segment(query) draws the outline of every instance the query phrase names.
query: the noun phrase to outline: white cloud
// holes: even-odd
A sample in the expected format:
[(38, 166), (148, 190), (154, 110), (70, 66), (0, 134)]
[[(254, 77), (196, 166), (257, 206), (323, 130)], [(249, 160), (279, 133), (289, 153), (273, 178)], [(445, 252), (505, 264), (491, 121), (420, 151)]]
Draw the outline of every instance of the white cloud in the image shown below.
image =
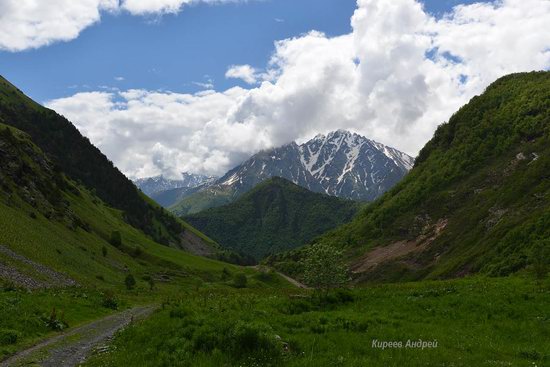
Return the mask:
[(412, 0), (358, 0), (358, 8), (352, 18), (353, 33), (332, 38), (318, 32), (276, 42), (273, 55), (265, 71), (254, 70), (252, 76), (262, 84), (250, 89), (234, 88), (224, 92), (204, 91), (193, 95), (139, 90), (105, 93), (84, 93), (50, 102), (49, 106), (66, 115), (126, 173), (133, 176), (147, 176), (161, 173), (174, 175), (181, 170), (220, 174), (259, 150), (340, 128), (349, 129), (415, 155), (431, 136), (437, 125), (448, 119), (451, 114), (498, 77), (513, 72), (550, 68), (550, 32), (543, 31), (550, 22), (550, 0), (510, 0), (457, 7), (443, 19), (436, 19), (425, 12), (420, 4)]
[(116, 82), (117, 81), (124, 81), (125, 79), (125, 78), (121, 76), (118, 76), (114, 78)]
[(247, 0), (122, 0), (121, 7), (134, 15), (155, 14), (161, 14), (178, 13), (184, 6), (199, 3), (214, 4), (235, 3)]
[(225, 75), (226, 78), (231, 78), (240, 79), (244, 81), (249, 84), (256, 84), (259, 77), (257, 73), (256, 69), (249, 65), (231, 65), (228, 69)]
[(101, 20), (101, 12), (113, 12), (126, 11), (133, 15), (159, 15), (179, 12), (184, 6), (197, 3), (218, 4), (239, 2), (247, 0), (0, 0), (0, 50), (16, 52), (46, 46), (58, 41), (69, 41), (78, 37), (81, 31)]
[(82, 30), (100, 20), (100, 11), (115, 11), (118, 6), (118, 0), (50, 0), (46, 1), (32, 0), (1, 0), (0, 5), (0, 50), (17, 51), (48, 45), (56, 41), (67, 41), (76, 38)]

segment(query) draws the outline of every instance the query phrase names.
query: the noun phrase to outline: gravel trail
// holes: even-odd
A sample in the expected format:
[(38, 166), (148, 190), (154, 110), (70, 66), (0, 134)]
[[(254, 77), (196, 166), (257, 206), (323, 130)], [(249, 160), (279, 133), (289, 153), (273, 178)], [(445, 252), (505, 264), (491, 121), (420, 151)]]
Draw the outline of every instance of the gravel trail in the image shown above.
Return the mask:
[(16, 354), (8, 359), (0, 363), (1, 367), (8, 367), (35, 365), (46, 367), (68, 367), (77, 366), (84, 362), (94, 349), (103, 350), (108, 349), (108, 343), (116, 332), (131, 323), (132, 321), (144, 318), (154, 311), (155, 306), (142, 306), (126, 310), (103, 318), (75, 328), (64, 333), (48, 338), (37, 344)]

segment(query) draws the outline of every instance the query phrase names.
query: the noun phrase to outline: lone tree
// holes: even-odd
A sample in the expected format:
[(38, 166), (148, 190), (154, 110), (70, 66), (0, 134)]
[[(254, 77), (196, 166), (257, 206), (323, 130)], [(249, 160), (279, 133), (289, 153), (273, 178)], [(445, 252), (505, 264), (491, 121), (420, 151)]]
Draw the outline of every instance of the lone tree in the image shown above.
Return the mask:
[(327, 291), (331, 288), (336, 288), (341, 286), (348, 280), (348, 270), (343, 258), (343, 253), (334, 247), (324, 244), (315, 244), (307, 249), (306, 256), (303, 261), (304, 275), (305, 283), (316, 289)]

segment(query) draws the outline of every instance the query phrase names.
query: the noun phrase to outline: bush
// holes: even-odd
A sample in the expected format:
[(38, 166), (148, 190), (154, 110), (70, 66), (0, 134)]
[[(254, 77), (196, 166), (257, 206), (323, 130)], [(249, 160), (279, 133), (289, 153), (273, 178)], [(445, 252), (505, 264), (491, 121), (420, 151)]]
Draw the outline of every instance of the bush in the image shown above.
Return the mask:
[(56, 310), (54, 306), (48, 318), (44, 316), (42, 318), (48, 328), (55, 331), (61, 331), (68, 327), (68, 323), (64, 320), (64, 313), (62, 312), (58, 315)]
[(225, 266), (222, 271), (221, 278), (222, 282), (223, 281), (227, 280), (231, 278), (231, 273)]
[(306, 283), (316, 289), (321, 289), (326, 292), (331, 288), (336, 288), (341, 286), (348, 280), (347, 273), (348, 270), (343, 259), (343, 255), (342, 251), (333, 246), (325, 244), (316, 244), (306, 249), (306, 258), (303, 260), (304, 276)]
[(133, 250), (131, 255), (135, 258), (140, 257), (143, 253), (143, 249), (139, 246), (135, 246)]
[(118, 302), (115, 296), (114, 292), (109, 290), (109, 291), (104, 292), (102, 295), (102, 305), (103, 307), (115, 310), (119, 309), (118, 308)]
[(121, 234), (119, 231), (112, 231), (110, 239), (110, 244), (116, 247), (120, 247), (122, 245), (122, 241)]
[(107, 248), (104, 246), (102, 246), (102, 253), (103, 257), (106, 257), (108, 252)]
[(136, 285), (136, 281), (133, 275), (132, 274), (128, 274), (125, 279), (125, 283), (126, 287), (128, 290), (132, 290), (135, 286)]
[(256, 354), (265, 358), (274, 357), (281, 353), (281, 347), (280, 349), (274, 335), (272, 337), (268, 326), (240, 321), (233, 326), (229, 336), (232, 343), (233, 355), (238, 358), (250, 354)]
[(18, 331), (9, 329), (0, 329), (0, 345), (7, 345), (16, 344), (21, 335)]
[(266, 283), (272, 282), (274, 280), (274, 276), (272, 271), (269, 271), (265, 272), (261, 272), (255, 275), (254, 278), (259, 281)]
[(354, 301), (353, 295), (350, 291), (342, 289), (338, 289), (334, 291), (324, 295), (320, 295), (320, 302), (323, 304), (330, 304), (334, 305), (343, 304), (349, 303)]
[(245, 274), (243, 273), (238, 273), (240, 274), (236, 274), (233, 280), (233, 283), (234, 287), (239, 288), (245, 288), (247, 285), (247, 278)]
[(545, 279), (549, 271), (550, 267), (549, 261), (550, 255), (550, 240), (539, 240), (535, 245), (532, 252), (533, 264), (535, 276), (538, 281), (541, 281)]
[(191, 312), (187, 309), (183, 307), (178, 307), (171, 310), (170, 311), (170, 318), (177, 318), (181, 319), (185, 318), (190, 315), (191, 315)]

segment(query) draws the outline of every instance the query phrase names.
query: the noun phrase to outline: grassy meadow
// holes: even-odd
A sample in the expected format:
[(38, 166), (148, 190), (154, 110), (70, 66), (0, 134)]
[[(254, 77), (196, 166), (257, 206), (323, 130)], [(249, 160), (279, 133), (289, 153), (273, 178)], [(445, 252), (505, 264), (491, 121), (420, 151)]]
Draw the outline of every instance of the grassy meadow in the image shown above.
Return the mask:
[[(449, 281), (434, 281), (372, 286), (351, 290), (335, 291), (325, 295), (313, 295), (311, 291), (291, 289), (281, 290), (252, 289), (237, 291), (230, 289), (185, 291), (166, 299), (161, 308), (147, 320), (134, 325), (118, 334), (110, 352), (95, 356), (87, 362), (87, 366), (305, 366), (544, 366), (550, 364), (550, 297), (549, 284), (541, 285), (526, 277), (492, 278), (474, 277)], [(373, 348), (372, 341), (388, 342), (401, 341), (405, 347), (408, 339), (414, 342), (419, 340), (437, 342), (437, 348)]]

